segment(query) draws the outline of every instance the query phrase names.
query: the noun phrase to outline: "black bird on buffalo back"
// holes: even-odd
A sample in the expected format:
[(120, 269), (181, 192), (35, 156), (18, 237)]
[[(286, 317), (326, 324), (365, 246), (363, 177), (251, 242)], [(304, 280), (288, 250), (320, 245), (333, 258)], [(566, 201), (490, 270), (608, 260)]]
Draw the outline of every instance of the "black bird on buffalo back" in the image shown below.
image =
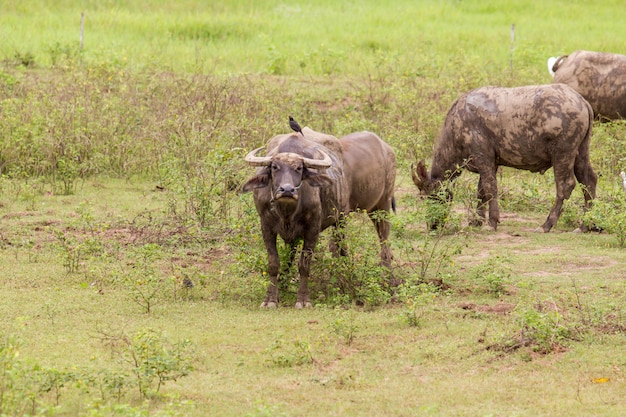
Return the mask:
[(304, 135), (300, 126), (297, 121), (294, 120), (292, 116), (289, 116), (289, 124), (292, 130), (294, 130), (295, 132), (299, 132), (304, 138)]

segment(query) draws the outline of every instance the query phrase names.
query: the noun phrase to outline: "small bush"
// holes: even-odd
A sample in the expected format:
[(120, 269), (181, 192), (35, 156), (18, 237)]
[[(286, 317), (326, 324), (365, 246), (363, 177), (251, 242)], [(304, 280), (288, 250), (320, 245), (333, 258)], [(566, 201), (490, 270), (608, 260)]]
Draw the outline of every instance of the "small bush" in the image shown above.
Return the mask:
[(354, 340), (358, 331), (358, 326), (356, 323), (356, 318), (354, 310), (345, 310), (337, 309), (334, 319), (329, 324), (330, 331), (343, 339), (346, 345), (350, 346)]
[(398, 298), (405, 304), (400, 318), (411, 327), (421, 327), (423, 319), (429, 307), (435, 303), (440, 294), (440, 289), (432, 284), (422, 283), (412, 285), (410, 284), (405, 284), (400, 288)]
[(136, 333), (132, 338), (124, 337), (125, 349), (121, 354), (122, 361), (128, 365), (136, 378), (139, 391), (142, 397), (147, 397), (153, 393), (158, 393), (163, 385), (168, 381), (174, 381), (189, 374), (193, 369), (194, 355), (190, 352), (191, 341), (183, 340), (176, 343), (172, 343), (165, 339), (161, 333), (151, 329), (145, 329)]
[(273, 342), (271, 346), (265, 349), (265, 353), (269, 356), (265, 363), (269, 366), (282, 367), (291, 367), (314, 363), (313, 356), (311, 352), (311, 347), (309, 343), (305, 341), (297, 339), (290, 343), (286, 343), (282, 338), (278, 338)]
[(472, 268), (469, 273), (469, 279), (478, 285), (478, 290), (497, 297), (498, 297), (506, 293), (506, 287), (510, 280), (511, 273), (511, 269), (506, 263), (506, 259), (499, 256), (494, 256)]
[(168, 292), (169, 286), (173, 284), (172, 280), (167, 280), (159, 266), (158, 262), (163, 256), (161, 247), (155, 244), (147, 244), (139, 247), (133, 247), (128, 253), (128, 260), (125, 265), (121, 266), (116, 273), (117, 279), (128, 291), (131, 300), (141, 308), (146, 313), (150, 313), (155, 305), (162, 301)]
[(598, 199), (594, 200), (592, 208), (584, 215), (584, 222), (601, 229), (615, 236), (620, 248), (626, 247), (626, 194), (623, 189), (616, 192), (612, 193), (602, 199)]
[(562, 315), (558, 307), (552, 302), (545, 302), (533, 306), (521, 305), (515, 310), (516, 324), (517, 329), (513, 335), (506, 335), (493, 345), (488, 346), (488, 349), (500, 350), (506, 352), (511, 352), (526, 347), (537, 353), (544, 354), (559, 352), (566, 348), (569, 342), (578, 338), (578, 333), (575, 323), (571, 322)]

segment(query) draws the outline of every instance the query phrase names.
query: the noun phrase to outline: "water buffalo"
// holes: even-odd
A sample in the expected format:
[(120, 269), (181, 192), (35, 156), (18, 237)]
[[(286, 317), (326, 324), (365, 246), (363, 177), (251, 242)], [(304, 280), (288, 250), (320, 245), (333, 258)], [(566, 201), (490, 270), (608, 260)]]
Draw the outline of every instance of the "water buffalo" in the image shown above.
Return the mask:
[(543, 173), (553, 166), (556, 185), (556, 200), (546, 221), (537, 231), (548, 232), (558, 221), (564, 200), (569, 198), (576, 183), (574, 177), (584, 186), (585, 208), (595, 196), (597, 178), (589, 159), (593, 112), (586, 99), (565, 84), (552, 84), (511, 88), (489, 87), (479, 88), (463, 95), (454, 102), (447, 115), (434, 153), (431, 171), (428, 175), (423, 161), (412, 167), (412, 179), (423, 194), (433, 195), (444, 180), (456, 178), (462, 172), (457, 168), (462, 167), (480, 175), (478, 185), (478, 217), (473, 224), (482, 224), (485, 216), (485, 207), (489, 204), (489, 225), (495, 231), (499, 222), (496, 173), (499, 165)]
[(554, 83), (563, 83), (568, 85), (578, 92), (590, 103), (596, 117), (601, 120), (610, 120), (626, 118), (626, 55), (578, 50), (571, 54), (548, 60), (548, 68), (554, 79)]
[[(296, 308), (311, 307), (308, 285), (311, 258), (321, 232), (330, 226), (339, 227), (346, 213), (356, 210), (364, 210), (370, 213), (381, 209), (388, 212), (392, 209), (396, 167), (395, 155), (392, 149), (375, 134), (368, 132), (353, 133), (340, 139), (319, 133), (305, 127), (301, 134), (285, 134), (276, 136), (267, 144), (267, 156), (256, 156), (261, 148), (251, 151), (245, 158), (250, 165), (259, 167), (256, 174), (242, 186), (242, 192), (253, 191), (255, 205), (260, 217), (262, 234), (268, 255), (270, 284), (261, 307), (276, 307), (278, 303), (278, 277), (280, 266), (276, 243), (278, 234), (292, 249), (292, 255), (297, 240), (303, 239), (303, 246), (298, 266), (300, 278)], [(391, 268), (392, 255), (388, 243), (390, 225), (385, 216), (372, 216), (381, 244), (381, 259), (384, 266)]]

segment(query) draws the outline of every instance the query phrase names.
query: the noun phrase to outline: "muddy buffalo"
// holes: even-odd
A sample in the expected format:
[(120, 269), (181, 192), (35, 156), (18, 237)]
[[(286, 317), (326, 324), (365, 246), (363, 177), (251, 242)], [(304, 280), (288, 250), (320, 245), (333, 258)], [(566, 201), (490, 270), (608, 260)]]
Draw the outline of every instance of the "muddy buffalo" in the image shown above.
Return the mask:
[[(396, 167), (395, 155), (392, 149), (375, 134), (368, 132), (355, 133), (339, 139), (332, 136), (319, 133), (305, 127), (301, 134), (285, 134), (274, 137), (268, 144), (266, 156), (256, 156), (262, 147), (251, 151), (245, 158), (250, 165), (259, 167), (256, 174), (242, 186), (242, 192), (253, 191), (255, 205), (260, 217), (262, 234), (268, 255), (270, 284), (262, 307), (274, 307), (278, 305), (278, 276), (280, 267), (277, 246), (277, 235), (292, 247), (292, 255), (297, 241), (302, 239), (303, 245), (298, 266), (300, 278), (296, 308), (311, 306), (308, 285), (311, 258), (321, 232), (331, 226), (339, 228), (344, 216), (351, 211), (364, 210), (371, 213), (381, 209), (388, 212), (392, 209)], [(390, 225), (385, 216), (371, 216), (377, 230), (381, 245), (381, 259), (384, 266), (391, 268), (392, 255), (388, 243)]]
[(554, 77), (554, 83), (563, 83), (568, 85), (578, 92), (591, 104), (596, 118), (612, 120), (626, 117), (626, 55), (578, 50), (571, 54), (548, 60), (548, 69)]
[(443, 180), (456, 178), (461, 173), (459, 166), (480, 175), (478, 185), (478, 218), (472, 223), (481, 225), (485, 216), (485, 208), (489, 205), (489, 225), (495, 230), (499, 222), (496, 173), (499, 165), (543, 173), (553, 166), (556, 185), (556, 200), (546, 221), (537, 231), (548, 232), (558, 221), (564, 200), (569, 198), (576, 184), (575, 179), (584, 186), (584, 195), (586, 208), (595, 196), (597, 177), (590, 163), (589, 156), (593, 114), (591, 107), (583, 97), (564, 83), (513, 88), (487, 87), (479, 88), (463, 95), (455, 101), (447, 115), (434, 152), (431, 172), (427, 172), (423, 161), (412, 167), (412, 179), (422, 193), (430, 195), (437, 192)]

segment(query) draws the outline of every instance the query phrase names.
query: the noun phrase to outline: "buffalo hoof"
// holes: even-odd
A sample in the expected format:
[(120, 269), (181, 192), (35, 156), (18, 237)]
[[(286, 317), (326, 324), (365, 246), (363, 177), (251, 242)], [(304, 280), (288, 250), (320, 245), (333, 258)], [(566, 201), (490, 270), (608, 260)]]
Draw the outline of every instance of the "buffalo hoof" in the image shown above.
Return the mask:
[(260, 307), (263, 308), (275, 309), (278, 306), (277, 302), (271, 301), (264, 301), (261, 305)]
[(304, 302), (298, 301), (295, 305), (295, 307), (296, 309), (311, 308), (312, 306), (311, 302), (308, 301)]
[(539, 227), (535, 229), (534, 232), (537, 233), (548, 233), (541, 227)]
[(571, 232), (573, 233), (583, 233), (583, 230), (580, 227), (576, 228), (576, 229)]

